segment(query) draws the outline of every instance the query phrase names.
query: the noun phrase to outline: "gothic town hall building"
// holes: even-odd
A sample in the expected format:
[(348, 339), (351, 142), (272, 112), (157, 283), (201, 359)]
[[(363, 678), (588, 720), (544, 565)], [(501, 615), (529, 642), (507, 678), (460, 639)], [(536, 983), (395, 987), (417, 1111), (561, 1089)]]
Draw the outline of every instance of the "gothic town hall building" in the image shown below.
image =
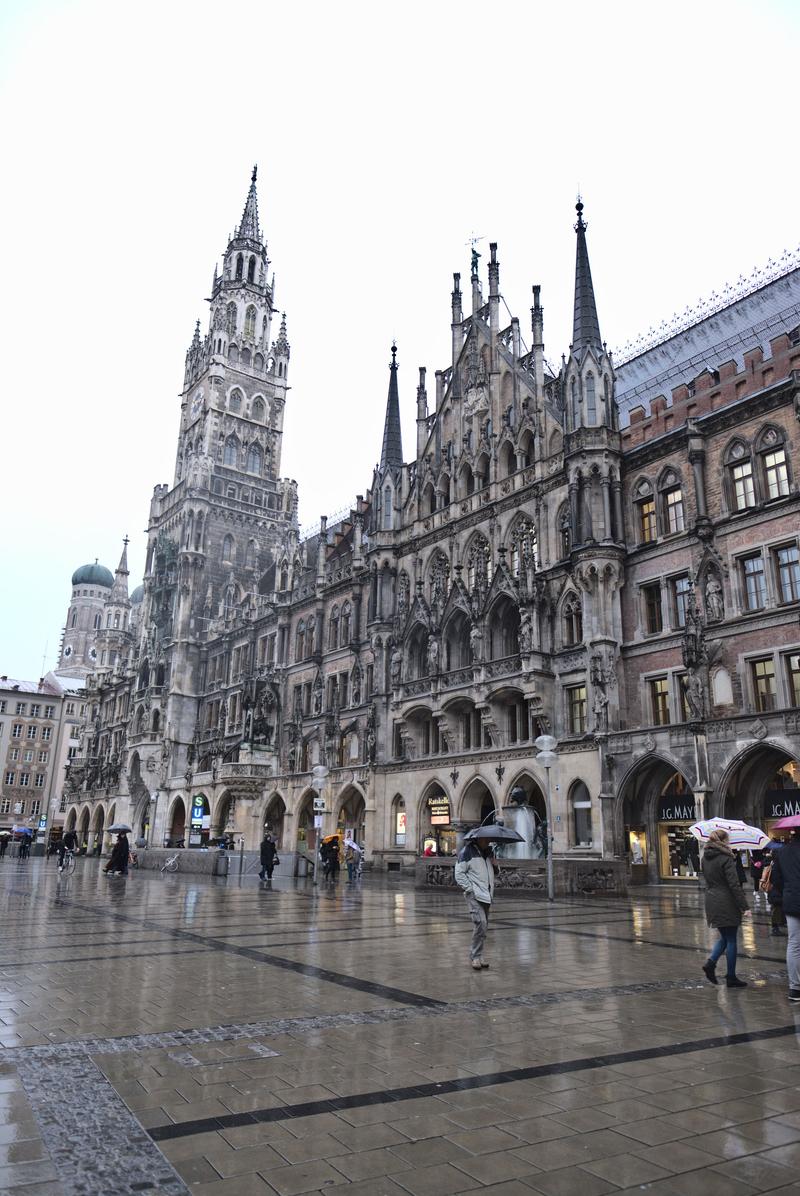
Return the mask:
[[(555, 861), (561, 887), (605, 887), (693, 876), (696, 861), (686, 828), (697, 816), (723, 814), (767, 825), (800, 801), (800, 270), (789, 256), (613, 360), (601, 333), (581, 202), (577, 206), (573, 336), (557, 371), (545, 359), (541, 289), (534, 285), (530, 330), (502, 320), (500, 261), (493, 243), (485, 273), (475, 252), (468, 279), (453, 275), (450, 358), (431, 378), (420, 368), (416, 396), (416, 441), (409, 461), (401, 443), (398, 362), (392, 348), (380, 465), (347, 516), (300, 537), (295, 484), (280, 476), (290, 357), (286, 318), (278, 313), (258, 215), (255, 171), (242, 216), (213, 280), (208, 329), (197, 327), (186, 357), (174, 478), (153, 492), (143, 587), (129, 598), (125, 557), (108, 592), (114, 618), (101, 618), (86, 684), (92, 718), (67, 780), (67, 821), (93, 842), (113, 820), (127, 819), (149, 844), (200, 847), (230, 834), (252, 849), (271, 828), (286, 864), (312, 856), (317, 837), (341, 829), (357, 836), (372, 867), (443, 875), (465, 828), (504, 812), (533, 828), (524, 855), (542, 855), (546, 782), (533, 741), (543, 733), (556, 737), (558, 760), (551, 770)], [(508, 883), (540, 885), (535, 868)]]

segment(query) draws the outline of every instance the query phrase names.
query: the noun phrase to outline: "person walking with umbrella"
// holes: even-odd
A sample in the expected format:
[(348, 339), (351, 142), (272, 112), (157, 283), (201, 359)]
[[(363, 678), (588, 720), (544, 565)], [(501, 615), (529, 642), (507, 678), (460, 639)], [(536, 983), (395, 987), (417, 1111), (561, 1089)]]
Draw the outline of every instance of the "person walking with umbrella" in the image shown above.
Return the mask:
[(277, 855), (277, 847), (269, 832), (265, 831), (264, 837), (260, 845), (260, 860), (261, 868), (259, 874), (261, 880), (267, 879), (271, 881), (274, 868), (279, 862)]
[(747, 983), (736, 976), (738, 930), (743, 916), (750, 913), (743, 888), (737, 875), (733, 850), (730, 844), (730, 836), (727, 830), (721, 828), (711, 830), (703, 856), (701, 868), (706, 885), (705, 907), (708, 924), (718, 930), (720, 936), (702, 969), (711, 984), (717, 985), (716, 963), (724, 952), (727, 958), (726, 984), (728, 988), (746, 987)]
[(490, 966), (482, 957), (488, 928), (489, 913), (493, 899), (496, 865), (493, 857), (492, 846), (494, 842), (523, 842), (522, 836), (500, 823), (487, 826), (481, 826), (467, 833), (454, 870), (454, 879), (463, 890), (473, 925), (473, 931), (469, 957), (472, 970), (479, 971)]
[(117, 874), (125, 876), (128, 872), (128, 862), (130, 854), (130, 850), (126, 832), (121, 830), (118, 836), (107, 865), (104, 870), (105, 874), (110, 875)]

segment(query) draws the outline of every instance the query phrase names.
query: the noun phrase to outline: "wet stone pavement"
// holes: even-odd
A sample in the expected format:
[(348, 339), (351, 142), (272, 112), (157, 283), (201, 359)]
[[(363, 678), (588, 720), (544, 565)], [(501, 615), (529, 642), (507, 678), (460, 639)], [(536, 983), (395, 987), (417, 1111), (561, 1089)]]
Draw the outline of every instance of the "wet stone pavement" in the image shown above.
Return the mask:
[(739, 992), (709, 986), (699, 971), (711, 940), (694, 886), (642, 890), (628, 900), (559, 900), (552, 906), (527, 898), (501, 897), (493, 909), (485, 972), (468, 967), (469, 920), (458, 894), (415, 891), (408, 881), (375, 877), (322, 889), (276, 876), (270, 889), (251, 877), (224, 881), (133, 872), (128, 878), (104, 878), (97, 860), (81, 860), (73, 877), (60, 879), (52, 863), (0, 861), (4, 921), (0, 963), (0, 1190), (27, 1196), (50, 1194), (194, 1193), (198, 1196), (294, 1196), (340, 1190), (348, 1196), (438, 1196), (474, 1192), (513, 1196), (650, 1192), (694, 1196), (800, 1193), (800, 1010), (787, 1002), (783, 939), (771, 938), (765, 908), (745, 926), (739, 972), (750, 984)]

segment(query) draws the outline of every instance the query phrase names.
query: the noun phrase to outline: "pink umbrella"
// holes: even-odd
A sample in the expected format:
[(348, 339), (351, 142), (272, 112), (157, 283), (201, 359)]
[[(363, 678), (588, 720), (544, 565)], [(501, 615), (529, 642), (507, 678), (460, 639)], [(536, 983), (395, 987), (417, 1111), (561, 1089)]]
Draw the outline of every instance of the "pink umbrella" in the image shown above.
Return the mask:
[(782, 818), (773, 824), (773, 830), (796, 829), (800, 828), (800, 815), (793, 815)]

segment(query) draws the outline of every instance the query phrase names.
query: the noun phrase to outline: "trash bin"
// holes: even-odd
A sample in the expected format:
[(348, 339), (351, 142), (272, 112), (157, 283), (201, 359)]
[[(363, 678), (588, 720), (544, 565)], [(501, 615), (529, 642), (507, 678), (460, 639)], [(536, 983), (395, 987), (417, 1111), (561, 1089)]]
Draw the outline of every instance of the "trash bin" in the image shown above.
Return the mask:
[(217, 877), (227, 877), (229, 870), (229, 860), (228, 856), (224, 850), (220, 850), (217, 854), (214, 863), (213, 875)]
[(299, 878), (307, 878), (309, 871), (309, 864), (307, 858), (303, 855), (298, 855), (296, 862), (296, 876)]

